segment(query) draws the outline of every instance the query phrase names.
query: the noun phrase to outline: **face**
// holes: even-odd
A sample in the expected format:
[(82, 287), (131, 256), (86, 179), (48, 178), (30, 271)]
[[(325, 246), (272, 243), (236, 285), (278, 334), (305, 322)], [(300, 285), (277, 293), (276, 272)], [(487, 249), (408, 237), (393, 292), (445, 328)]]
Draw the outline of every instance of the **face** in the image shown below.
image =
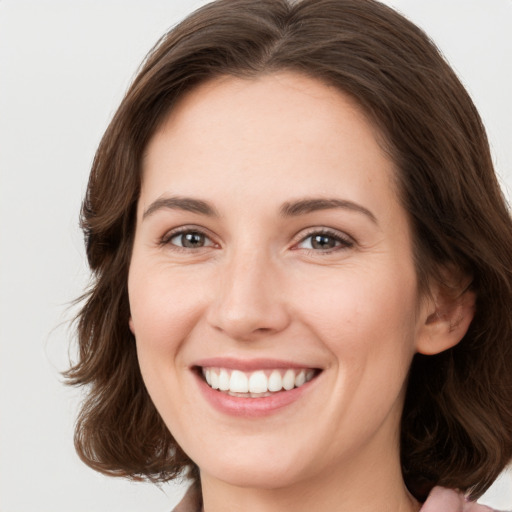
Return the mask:
[(418, 296), (408, 219), (398, 200), (393, 178), (396, 169), (378, 144), (374, 127), (350, 98), (318, 81), (291, 73), (280, 73), (249, 80), (226, 77), (204, 84), (182, 99), (149, 143), (143, 164), (143, 176), (129, 280), (130, 326), (135, 336), (140, 366), (149, 394), (176, 441), (200, 467), (202, 478), (218, 478), (232, 484), (272, 488), (350, 470), (398, 458), (398, 434), (405, 378), (426, 321)]

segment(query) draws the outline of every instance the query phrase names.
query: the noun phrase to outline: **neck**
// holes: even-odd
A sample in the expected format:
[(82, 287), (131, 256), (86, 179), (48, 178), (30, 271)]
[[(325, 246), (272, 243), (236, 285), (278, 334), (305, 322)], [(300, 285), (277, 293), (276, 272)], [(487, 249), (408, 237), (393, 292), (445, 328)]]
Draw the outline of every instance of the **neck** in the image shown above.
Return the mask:
[(398, 450), (392, 460), (384, 454), (376, 454), (374, 450), (369, 450), (370, 457), (363, 457), (358, 461), (353, 461), (349, 464), (337, 464), (337, 468), (331, 468), (311, 478), (275, 488), (259, 488), (233, 485), (201, 472), (201, 479), (204, 507), (204, 512), (233, 512), (241, 510), (245, 512), (281, 512), (293, 510), (295, 512), (354, 512), (382, 512), (392, 510), (396, 512), (418, 512), (421, 506), (408, 492), (402, 480)]

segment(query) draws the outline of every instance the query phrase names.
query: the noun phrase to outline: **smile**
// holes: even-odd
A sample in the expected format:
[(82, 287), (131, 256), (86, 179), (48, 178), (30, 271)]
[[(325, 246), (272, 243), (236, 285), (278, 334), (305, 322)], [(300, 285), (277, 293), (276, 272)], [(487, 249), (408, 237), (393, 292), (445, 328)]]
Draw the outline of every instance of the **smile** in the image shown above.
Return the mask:
[(201, 372), (206, 382), (212, 389), (220, 391), (232, 396), (248, 398), (257, 398), (270, 396), (275, 393), (283, 391), (288, 391), (302, 386), (313, 379), (318, 372), (314, 369), (307, 368), (297, 369), (293, 368), (285, 369), (269, 369), (246, 372), (234, 369), (213, 367), (202, 367)]

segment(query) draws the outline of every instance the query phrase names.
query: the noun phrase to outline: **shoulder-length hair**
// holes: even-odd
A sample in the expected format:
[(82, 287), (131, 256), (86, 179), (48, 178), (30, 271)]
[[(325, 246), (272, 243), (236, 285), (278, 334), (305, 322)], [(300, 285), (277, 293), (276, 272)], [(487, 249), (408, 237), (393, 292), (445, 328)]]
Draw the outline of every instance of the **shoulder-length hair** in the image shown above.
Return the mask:
[(141, 159), (147, 143), (177, 101), (197, 85), (222, 74), (248, 78), (283, 70), (305, 74), (351, 95), (379, 129), (384, 147), (395, 161), (400, 199), (409, 216), (413, 231), (415, 264), (421, 293), (428, 293), (429, 282), (443, 283), (443, 269), (454, 268), (470, 278), (476, 297), (476, 314), (467, 334), (457, 346), (435, 356), (416, 355), (411, 367), (401, 426), (401, 456), (404, 478), (410, 490), (420, 501), (435, 484), (469, 491), (474, 499), (485, 491), (512, 457), (512, 222), (494, 172), (484, 126), (468, 94), (432, 42), (420, 29), (391, 9), (373, 0), (218, 0), (202, 7), (165, 35), (151, 51), (109, 125), (95, 156), (81, 217), (93, 280), (78, 317), (79, 360), (66, 374), (70, 383), (89, 386), (77, 423), (74, 443), (82, 459), (95, 469), (108, 474), (162, 481), (172, 479), (187, 470), (197, 479), (197, 469), (173, 439), (151, 401), (142, 380), (136, 356), (135, 341), (129, 329), (127, 281), (141, 178)]

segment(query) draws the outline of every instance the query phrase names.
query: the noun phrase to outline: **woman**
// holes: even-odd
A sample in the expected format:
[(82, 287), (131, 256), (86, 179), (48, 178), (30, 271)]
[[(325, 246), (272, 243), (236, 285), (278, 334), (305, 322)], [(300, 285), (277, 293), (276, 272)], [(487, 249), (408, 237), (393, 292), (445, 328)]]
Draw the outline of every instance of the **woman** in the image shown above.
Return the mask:
[(450, 68), (420, 29), (374, 0), (220, 1), (204, 6), (164, 37), (150, 54), (118, 110), (97, 151), (82, 212), (88, 257), (95, 279), (79, 317), (80, 360), (68, 374), (72, 383), (91, 386), (76, 429), (76, 446), (84, 462), (107, 474), (166, 481), (185, 473), (195, 484), (179, 510), (298, 510), (419, 511), (428, 511), (485, 510), (463, 498), (478, 499), (512, 458), (512, 275), (512, 223), (495, 177), (484, 130), (472, 102)]

